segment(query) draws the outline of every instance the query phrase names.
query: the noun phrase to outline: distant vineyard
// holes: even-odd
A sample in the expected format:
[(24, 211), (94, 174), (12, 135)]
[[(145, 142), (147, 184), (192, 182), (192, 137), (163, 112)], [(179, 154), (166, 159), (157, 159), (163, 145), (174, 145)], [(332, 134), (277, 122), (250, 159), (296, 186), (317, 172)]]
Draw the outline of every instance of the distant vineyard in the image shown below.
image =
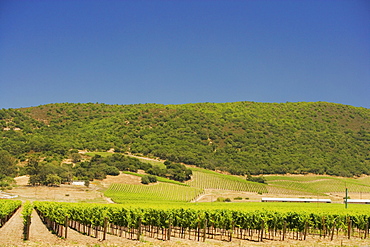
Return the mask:
[(348, 188), (349, 193), (357, 196), (361, 193), (370, 193), (370, 177), (365, 177), (357, 179), (353, 178), (341, 178), (329, 176), (305, 176), (299, 175), (285, 176), (281, 175), (271, 176), (265, 176), (267, 184), (265, 184), (250, 182), (243, 178), (230, 175), (222, 174), (216, 172), (198, 168), (192, 168), (193, 173), (192, 180), (186, 182), (187, 185), (198, 188), (207, 189), (230, 190), (257, 193), (278, 194), (282, 195), (319, 196), (326, 196), (332, 193), (344, 193), (346, 188)]
[(318, 191), (325, 192), (344, 192), (347, 187), (349, 191), (350, 192), (357, 192), (355, 193), (362, 192), (369, 193), (370, 191), (370, 187), (369, 185), (353, 183), (346, 183), (340, 180), (328, 179), (329, 180), (324, 180), (312, 183), (312, 187), (317, 189)]
[(270, 194), (282, 195), (293, 196), (310, 196), (317, 195), (319, 194), (308, 192), (309, 191), (298, 190), (293, 187), (289, 188), (276, 186), (267, 186), (268, 192)]
[(152, 185), (140, 185), (118, 184), (112, 184), (105, 193), (106, 196), (112, 198), (115, 202), (120, 203), (130, 202), (135, 201), (170, 201), (190, 201), (196, 197), (204, 191), (198, 188), (193, 188), (185, 186), (178, 185), (165, 183), (159, 183)]
[(185, 183), (193, 187), (205, 189), (220, 189), (224, 190), (245, 191), (259, 193), (268, 193), (266, 186), (267, 185), (247, 181), (243, 178), (227, 175), (221, 174), (214, 172), (202, 169), (193, 168), (192, 180)]
[(350, 193), (370, 193), (370, 180), (362, 179), (340, 178), (325, 176), (293, 176), (289, 177), (283, 176), (267, 176), (267, 181), (270, 186), (268, 188), (270, 193), (289, 194), (295, 194), (299, 193), (304, 194), (318, 195), (322, 195), (332, 193), (344, 193), (346, 187)]

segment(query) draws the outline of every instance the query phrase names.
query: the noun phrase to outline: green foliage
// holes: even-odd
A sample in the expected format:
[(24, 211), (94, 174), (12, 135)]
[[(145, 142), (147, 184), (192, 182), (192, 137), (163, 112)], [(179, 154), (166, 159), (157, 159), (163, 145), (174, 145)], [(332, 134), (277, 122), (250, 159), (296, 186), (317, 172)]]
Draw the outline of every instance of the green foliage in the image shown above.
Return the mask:
[(21, 201), (17, 200), (0, 200), (0, 227), (2, 227), (2, 224), (6, 222), (5, 221), (6, 217), (10, 215), (21, 206)]
[(260, 183), (266, 183), (266, 179), (262, 176), (252, 177), (252, 176), (248, 174), (246, 180), (247, 178), (247, 181), (255, 182)]
[[(357, 210), (344, 210), (343, 205), (326, 205), (319, 208), (315, 205), (310, 205), (304, 204), (298, 205), (293, 203), (284, 208), (281, 204), (274, 204), (273, 209), (266, 207), (269, 209), (256, 210), (256, 204), (250, 203), (242, 203), (232, 204), (218, 203), (194, 205), (193, 204), (188, 207), (172, 207), (166, 203), (158, 204), (154, 207), (146, 203), (139, 206), (121, 205), (107, 205), (76, 203), (44, 202), (35, 202), (35, 208), (42, 213), (42, 215), (59, 224), (65, 224), (65, 215), (71, 220), (80, 222), (82, 224), (93, 226), (103, 226), (105, 217), (110, 224), (123, 227), (138, 228), (139, 224), (146, 226), (154, 226), (160, 228), (168, 228), (170, 220), (173, 227), (178, 227), (192, 229), (211, 227), (229, 230), (236, 228), (255, 230), (259, 230), (263, 227), (270, 229), (283, 230), (284, 226), (284, 222), (286, 222), (286, 229), (302, 233), (306, 225), (310, 226), (310, 231), (317, 232), (326, 229), (334, 229), (338, 232), (346, 229), (349, 217), (352, 221), (352, 229), (365, 230), (370, 221), (369, 210), (367, 207), (358, 207)], [(237, 209), (238, 206), (243, 209)], [(337, 206), (341, 206), (340, 210)]]
[(144, 184), (149, 184), (150, 182), (149, 178), (146, 174), (145, 176), (141, 177), (141, 183)]
[(55, 174), (48, 174), (47, 176), (46, 174), (45, 185), (52, 186), (59, 186), (61, 183), (62, 178)]
[(157, 177), (152, 175), (148, 175), (148, 178), (150, 183), (154, 183), (157, 182)]
[(17, 170), (15, 164), (15, 160), (8, 152), (4, 150), (0, 150), (0, 178), (3, 177), (8, 177), (15, 176), (17, 172)]
[(78, 153), (71, 153), (71, 156), (70, 156), (72, 160), (73, 163), (76, 163), (81, 161), (81, 155)]
[(250, 182), (240, 177), (231, 176), (231, 175), (222, 174), (207, 170), (198, 168), (192, 168), (193, 173), (191, 181), (186, 182), (188, 185), (199, 188), (206, 189), (220, 189), (224, 190), (245, 191), (257, 193), (267, 193), (268, 190), (265, 184), (256, 183), (254, 182)]
[[(105, 196), (109, 197), (113, 200), (118, 203), (139, 202), (174, 201), (184, 201), (182, 202), (190, 201), (201, 194), (204, 190), (197, 188), (192, 188), (190, 187), (167, 183), (159, 183), (148, 186), (144, 185), (117, 184), (112, 184), (105, 193)], [(149, 183), (149, 177), (148, 180)]]
[(166, 170), (165, 171), (166, 175), (165, 176), (171, 179), (176, 181), (183, 182), (187, 180), (191, 179), (192, 171), (192, 170), (187, 168), (183, 165), (178, 163), (174, 163), (167, 161), (165, 161), (164, 164), (166, 166)]
[(141, 177), (141, 183), (143, 184), (156, 183), (157, 181), (157, 177), (153, 175), (145, 175)]
[(326, 195), (330, 193), (344, 193), (346, 187), (352, 193), (366, 193), (370, 191), (370, 179), (364, 178), (341, 178), (326, 176), (300, 176), (267, 176), (265, 177), (268, 182), (269, 186), (268, 188), (269, 192), (277, 194), (288, 194)]
[[(309, 103), (305, 102), (295, 103), (270, 103), (236, 102), (234, 103), (207, 103), (176, 105), (142, 104), (134, 105), (78, 104), (51, 104), (32, 108), (0, 110), (0, 149), (5, 150), (15, 158), (23, 157), (31, 152), (41, 153), (45, 156), (59, 155), (64, 157), (70, 155), (69, 150), (74, 149), (97, 151), (105, 151), (113, 148), (122, 153), (131, 153), (151, 157), (157, 157), (177, 163), (183, 163), (213, 170), (226, 171), (234, 175), (283, 174), (303, 174), (310, 173), (352, 177), (370, 173), (370, 109), (323, 102)], [(136, 168), (127, 167), (132, 171)], [(104, 177), (103, 173), (96, 176)]]
[(68, 166), (59, 165), (55, 160), (50, 163), (47, 161), (39, 161), (39, 158), (35, 157), (31, 157), (28, 161), (25, 167), (26, 174), (30, 175), (29, 184), (34, 186), (38, 185), (59, 186), (62, 182), (70, 182), (72, 179), (72, 168)]
[[(174, 184), (182, 186), (190, 186), (188, 185), (187, 184), (172, 180), (162, 177), (155, 177), (158, 182), (160, 182)], [(142, 177), (147, 175), (141, 174), (125, 171), (123, 171), (123, 173), (135, 176)]]
[(7, 177), (3, 175), (0, 175), (0, 189), (2, 190), (11, 189), (14, 184), (15, 184), (15, 180), (11, 177)]
[(21, 213), (22, 215), (24, 225), (25, 224), (27, 223), (27, 217), (31, 216), (34, 206), (33, 206), (32, 202), (26, 201), (27, 202), (23, 203), (23, 208)]
[(231, 202), (231, 199), (230, 198), (218, 197), (216, 201), (219, 202)]

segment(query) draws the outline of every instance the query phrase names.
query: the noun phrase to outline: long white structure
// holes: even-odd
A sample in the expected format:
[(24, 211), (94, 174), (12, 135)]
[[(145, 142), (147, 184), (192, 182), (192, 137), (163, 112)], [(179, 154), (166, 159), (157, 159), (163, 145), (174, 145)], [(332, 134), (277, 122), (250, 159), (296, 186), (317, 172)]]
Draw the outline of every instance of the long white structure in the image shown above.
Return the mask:
[(295, 202), (312, 203), (331, 203), (331, 200), (329, 199), (321, 199), (303, 198), (262, 198), (262, 202)]
[(0, 191), (0, 199), (11, 199), (19, 197), (17, 196), (19, 195), (14, 195), (7, 193), (6, 193), (2, 191)]
[(366, 199), (347, 199), (347, 203), (358, 204), (370, 204), (370, 200)]

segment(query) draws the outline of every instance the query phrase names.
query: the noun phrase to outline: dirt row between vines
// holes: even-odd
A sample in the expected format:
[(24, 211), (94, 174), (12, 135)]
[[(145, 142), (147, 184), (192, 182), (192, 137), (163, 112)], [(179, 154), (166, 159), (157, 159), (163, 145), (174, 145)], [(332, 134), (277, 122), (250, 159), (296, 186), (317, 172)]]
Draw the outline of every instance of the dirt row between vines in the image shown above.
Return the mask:
[(111, 235), (108, 234), (106, 240), (104, 241), (91, 237), (82, 234), (69, 228), (68, 231), (68, 237), (64, 239), (58, 237), (47, 229), (35, 211), (33, 210), (30, 231), (30, 239), (26, 241), (23, 240), (23, 220), (21, 216), (21, 210), (20, 208), (4, 226), (0, 228), (0, 246), (161, 246), (165, 247), (194, 246), (206, 247), (207, 246), (224, 246), (228, 247), (245, 246), (282, 246), (280, 247), (294, 246), (369, 246), (370, 242), (369, 240), (354, 239), (350, 240), (344, 238), (331, 241), (324, 239), (317, 238), (306, 241), (296, 241), (292, 240), (284, 241), (272, 241), (266, 240), (263, 242), (257, 242), (242, 240), (234, 240), (231, 242), (227, 242), (207, 239), (205, 242), (199, 242), (185, 239), (173, 238), (169, 241), (164, 241), (143, 237), (142, 236), (140, 241), (131, 240)]

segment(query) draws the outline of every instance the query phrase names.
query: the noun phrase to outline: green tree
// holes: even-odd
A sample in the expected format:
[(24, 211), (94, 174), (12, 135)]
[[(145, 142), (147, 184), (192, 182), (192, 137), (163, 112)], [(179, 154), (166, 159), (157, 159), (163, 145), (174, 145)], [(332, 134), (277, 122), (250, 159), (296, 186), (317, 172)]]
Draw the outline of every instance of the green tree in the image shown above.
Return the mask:
[(5, 176), (13, 177), (16, 175), (17, 171), (15, 159), (6, 151), (4, 150), (0, 150), (0, 174), (1, 174)]
[(39, 174), (40, 170), (40, 168), (41, 168), (39, 163), (38, 158), (34, 157), (30, 157), (25, 167), (26, 169), (27, 174), (30, 175), (35, 175)]
[(45, 185), (52, 186), (59, 186), (61, 183), (62, 178), (55, 174), (49, 174), (46, 176)]
[(72, 153), (70, 156), (72, 160), (73, 163), (76, 163), (81, 161), (81, 155), (78, 153)]
[(39, 175), (30, 175), (29, 180), (29, 182), (28, 183), (33, 186), (40, 185), (41, 185), (41, 180)]
[(148, 178), (150, 183), (154, 183), (157, 182), (157, 177), (153, 175), (149, 175)]
[(149, 184), (150, 183), (149, 176), (145, 175), (141, 178), (141, 183), (144, 184)]

